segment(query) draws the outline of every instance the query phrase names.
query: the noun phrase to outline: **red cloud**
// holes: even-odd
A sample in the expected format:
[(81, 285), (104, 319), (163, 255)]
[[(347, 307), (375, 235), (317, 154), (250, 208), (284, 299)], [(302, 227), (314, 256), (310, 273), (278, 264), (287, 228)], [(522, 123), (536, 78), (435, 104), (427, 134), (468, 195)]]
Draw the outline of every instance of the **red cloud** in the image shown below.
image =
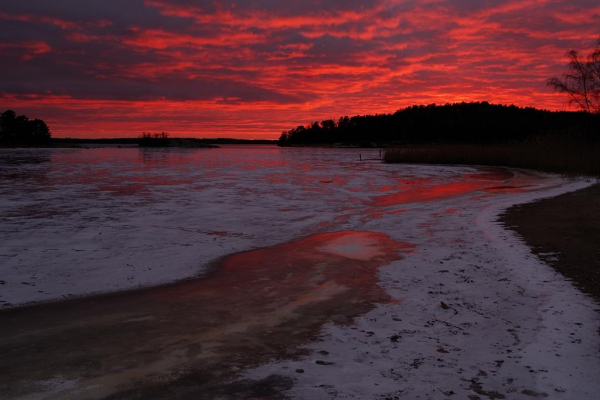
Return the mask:
[(136, 47), (142, 47), (154, 49), (165, 49), (175, 47), (194, 47), (217, 46), (239, 46), (264, 41), (264, 36), (248, 32), (231, 32), (208, 36), (197, 36), (185, 34), (179, 34), (157, 29), (150, 29), (144, 30), (136, 28), (132, 30), (136, 33), (130, 37), (125, 37), (121, 40), (123, 44)]
[(18, 52), (21, 59), (25, 61), (30, 60), (35, 56), (43, 54), (48, 53), (52, 50), (50, 46), (45, 42), (43, 41), (24, 41), (26, 42), (12, 43), (0, 43), (0, 54), (4, 56), (9, 56), (8, 52), (12, 53), (16, 51)]
[(80, 22), (70, 21), (54, 17), (44, 16), (32, 14), (10, 14), (3, 12), (0, 15), (0, 20), (10, 20), (42, 24), (48, 24), (56, 26), (64, 30), (77, 29), (88, 27), (106, 27), (112, 25), (112, 22), (107, 20), (100, 20), (89, 22)]
[(353, 2), (328, 2), (320, 9), (295, 3), (293, 9), (284, 3), (266, 3), (262, 8), (253, 8), (254, 2), (239, 2), (230, 8), (211, 2), (205, 8), (162, 0), (145, 0), (145, 9), (110, 19), (73, 21), (78, 14), (43, 16), (31, 11), (13, 14), (0, 13), (0, 19), (16, 24), (23, 23), (34, 33), (37, 25), (53, 25), (65, 31), (50, 39), (25, 37), (0, 44), (0, 53), (29, 61), (21, 66), (4, 66), (3, 74), (8, 77), (0, 88), (0, 106), (48, 119), (56, 136), (88, 134), (137, 136), (141, 131), (168, 130), (175, 135), (242, 136), (252, 134), (275, 138), (282, 130), (314, 120), (357, 114), (390, 112), (417, 103), (468, 101), (486, 101), (564, 110), (564, 101), (545, 86), (546, 78), (559, 75), (564, 69), (564, 53), (572, 47), (585, 51), (600, 34), (600, 7), (576, 0), (509, 1), (481, 2), (421, 1), (413, 2), (386, 0), (355, 6)]

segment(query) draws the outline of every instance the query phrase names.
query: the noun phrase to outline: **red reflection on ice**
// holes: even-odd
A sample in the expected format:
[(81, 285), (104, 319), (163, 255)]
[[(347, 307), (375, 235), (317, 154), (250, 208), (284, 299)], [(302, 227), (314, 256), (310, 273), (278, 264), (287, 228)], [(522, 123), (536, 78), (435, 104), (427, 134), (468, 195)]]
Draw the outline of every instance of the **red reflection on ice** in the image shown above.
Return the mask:
[(396, 210), (387, 212), (387, 214), (391, 214), (394, 215), (405, 213), (409, 211), (410, 210), (404, 209), (398, 209), (400, 210)]
[[(514, 173), (509, 170), (484, 170), (478, 173), (463, 174), (455, 181), (439, 184), (431, 184), (431, 180), (424, 180), (406, 181), (406, 187), (400, 187), (400, 191), (374, 197), (373, 206), (385, 207), (402, 204), (428, 201), (463, 195), (473, 192), (482, 191), (503, 191), (508, 192), (512, 186), (502, 186), (498, 183), (505, 183), (514, 179)], [(388, 187), (385, 187), (386, 191), (388, 191)]]
[(432, 186), (421, 186), (413, 188), (409, 188), (405, 191), (378, 196), (374, 197), (374, 205), (384, 207), (417, 202), (421, 202), (434, 200), (442, 198), (457, 196), (484, 189), (485, 187), (489, 186), (490, 182), (482, 181), (460, 181), (458, 182), (453, 182)]
[[(266, 312), (270, 309), (284, 307), (287, 315), (294, 308), (307, 303), (332, 301), (336, 304), (343, 299), (347, 306), (356, 301), (368, 303), (390, 301), (389, 296), (378, 284), (377, 272), (379, 268), (413, 251), (414, 245), (395, 241), (383, 233), (355, 231), (343, 231), (330, 233), (317, 234), (295, 242), (241, 253), (227, 257), (220, 262), (213, 273), (207, 277), (193, 282), (179, 284), (169, 288), (155, 290), (153, 294), (169, 297), (164, 301), (198, 301), (204, 298), (208, 303), (217, 304), (223, 302), (233, 305), (239, 310), (253, 308), (255, 312)], [(320, 306), (334, 311), (336, 305)], [(223, 293), (229, 294), (223, 299)]]
[[(82, 385), (96, 384), (105, 391), (123, 383), (129, 385), (148, 380), (148, 376), (169, 377), (193, 367), (202, 372), (201, 377), (208, 376), (215, 370), (224, 373), (226, 381), (238, 374), (232, 368), (255, 366), (274, 358), (290, 356), (296, 347), (315, 337), (324, 323), (350, 324), (354, 318), (372, 309), (374, 304), (394, 301), (378, 283), (378, 269), (412, 251), (413, 245), (395, 241), (385, 234), (372, 232), (343, 231), (315, 235), (293, 242), (267, 248), (249, 251), (227, 257), (216, 264), (214, 271), (205, 277), (161, 287), (38, 306), (26, 312), (13, 312), (0, 332), (0, 346), (5, 364), (16, 366), (10, 370), (13, 376), (26, 376), (34, 371), (36, 376), (91, 376)], [(94, 360), (94, 365), (81, 365), (81, 359)], [(74, 351), (65, 351), (66, 345), (78, 343)]]

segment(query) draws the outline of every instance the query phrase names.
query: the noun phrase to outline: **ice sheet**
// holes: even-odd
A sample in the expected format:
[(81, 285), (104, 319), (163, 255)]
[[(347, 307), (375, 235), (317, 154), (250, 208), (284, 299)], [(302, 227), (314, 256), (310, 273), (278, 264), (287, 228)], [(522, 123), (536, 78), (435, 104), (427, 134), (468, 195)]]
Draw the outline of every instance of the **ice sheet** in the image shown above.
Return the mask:
[[(278, 244), (315, 233), (348, 230), (381, 232), (396, 240), (417, 245), (413, 253), (381, 269), (381, 284), (396, 301), (382, 305), (355, 321), (353, 326), (326, 325), (320, 341), (307, 346), (313, 355), (302, 360), (273, 362), (245, 375), (253, 380), (273, 374), (292, 376), (297, 381), (290, 395), (296, 398), (405, 398), (442, 399), (456, 397), (529, 399), (535, 397), (594, 399), (600, 389), (600, 368), (597, 305), (532, 255), (520, 239), (494, 222), (499, 212), (512, 205), (587, 187), (591, 182), (529, 173), (461, 167), (394, 165), (358, 161), (358, 154), (366, 150), (247, 148), (230, 147), (217, 150), (146, 150), (128, 149), (0, 151), (0, 298), (4, 306), (158, 284), (202, 274), (214, 259), (234, 252)], [(369, 244), (341, 243), (332, 251), (349, 251)]]
[(359, 162), (359, 153), (378, 150), (332, 149), (284, 149), (273, 146), (229, 147), (218, 149), (72, 149), (0, 150), (0, 306), (9, 307), (29, 302), (45, 301), (93, 293), (139, 288), (202, 275), (211, 262), (227, 254), (276, 244), (314, 233), (360, 227), (377, 215), (382, 195), (393, 196), (390, 204), (403, 204), (465, 193), (465, 186), (479, 188), (507, 177), (481, 176), (472, 168), (429, 167), (386, 165), (375, 162)]

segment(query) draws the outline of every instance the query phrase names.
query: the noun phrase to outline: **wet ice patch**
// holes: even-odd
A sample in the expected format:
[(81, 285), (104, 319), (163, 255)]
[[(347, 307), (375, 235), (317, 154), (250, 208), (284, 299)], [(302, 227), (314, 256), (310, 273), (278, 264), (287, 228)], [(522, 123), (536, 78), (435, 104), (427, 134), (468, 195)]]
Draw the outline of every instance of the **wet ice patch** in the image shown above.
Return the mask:
[(343, 236), (330, 241), (326, 244), (320, 247), (319, 250), (326, 253), (333, 254), (351, 259), (360, 260), (368, 260), (383, 254), (380, 247), (380, 243), (369, 233), (361, 233), (357, 232), (349, 235)]

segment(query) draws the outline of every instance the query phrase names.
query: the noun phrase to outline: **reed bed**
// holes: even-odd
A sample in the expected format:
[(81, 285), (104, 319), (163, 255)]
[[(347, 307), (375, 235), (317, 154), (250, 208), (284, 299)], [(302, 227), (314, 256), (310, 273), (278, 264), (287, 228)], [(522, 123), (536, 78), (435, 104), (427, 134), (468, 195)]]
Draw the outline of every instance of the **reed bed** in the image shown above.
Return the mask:
[(600, 145), (596, 143), (564, 140), (550, 140), (540, 139), (521, 143), (502, 145), (453, 145), (401, 147), (388, 149), (384, 156), (384, 163), (447, 164), (493, 166), (521, 168), (572, 176), (591, 176), (600, 177)]

